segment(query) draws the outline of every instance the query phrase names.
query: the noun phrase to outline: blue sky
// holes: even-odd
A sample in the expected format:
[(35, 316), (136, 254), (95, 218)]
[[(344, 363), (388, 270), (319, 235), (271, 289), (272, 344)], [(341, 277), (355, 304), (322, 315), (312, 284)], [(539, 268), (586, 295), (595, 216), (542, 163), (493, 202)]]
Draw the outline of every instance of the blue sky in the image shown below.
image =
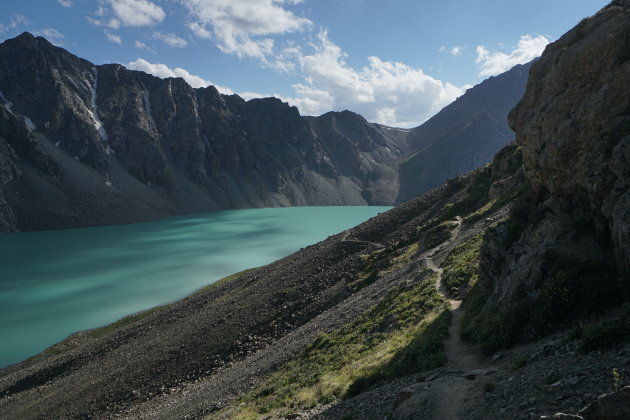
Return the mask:
[(0, 4), (0, 40), (11, 38), (25, 31), (33, 32), (96, 64), (116, 62), (163, 77), (182, 76), (195, 88), (212, 83), (225, 93), (238, 93), (247, 99), (262, 96), (277, 96), (297, 107), (305, 115), (318, 115), (327, 111), (349, 109), (365, 116), (368, 120), (401, 127), (416, 126), (460, 95), (470, 86), (539, 55), (546, 44), (558, 38), (582, 19), (595, 13), (609, 2), (601, 0), (478, 0), (474, 1), (374, 0), (2, 0)]

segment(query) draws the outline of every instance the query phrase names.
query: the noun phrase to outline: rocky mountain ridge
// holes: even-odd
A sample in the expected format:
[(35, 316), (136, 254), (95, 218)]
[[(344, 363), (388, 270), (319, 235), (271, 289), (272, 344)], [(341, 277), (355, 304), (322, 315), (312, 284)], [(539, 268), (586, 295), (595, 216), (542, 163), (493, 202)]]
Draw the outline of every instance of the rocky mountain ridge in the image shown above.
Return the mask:
[[(515, 103), (522, 94), (527, 75), (522, 66), (475, 87), (429, 123), (432, 129), (401, 130), (370, 123), (350, 111), (328, 113), (318, 117), (301, 117), (297, 109), (272, 97), (245, 101), (236, 95), (222, 95), (213, 87), (193, 89), (182, 79), (162, 79), (115, 64), (97, 66), (26, 32), (0, 45), (0, 159), (4, 162), (0, 185), (0, 232), (84, 226), (142, 221), (175, 214), (234, 208), (301, 205), (392, 205), (402, 198), (409, 198), (489, 160), (496, 150), (512, 140), (506, 121), (508, 109), (495, 104)], [(399, 159), (422, 148), (421, 155), (432, 163), (444, 162), (440, 171), (426, 163), (415, 164), (409, 174), (417, 170), (424, 182), (406, 174), (401, 186)], [(452, 156), (432, 152), (448, 148)], [(454, 129), (460, 136), (445, 136)], [(483, 126), (478, 133), (471, 125)], [(454, 121), (454, 113), (463, 115)]]
[(627, 230), (630, 212), (627, 145), (630, 131), (629, 56), (630, 0), (616, 0), (551, 44), (532, 69), (525, 96), (509, 117), (518, 141), (502, 149), (488, 165), (449, 182), (366, 222), (269, 265), (235, 275), (175, 303), (136, 314), (104, 328), (78, 333), (31, 359), (0, 371), (0, 418), (152, 418), (281, 419), (292, 418), (499, 419), (566, 418), (600, 420), (630, 417), (629, 377), (630, 307)]

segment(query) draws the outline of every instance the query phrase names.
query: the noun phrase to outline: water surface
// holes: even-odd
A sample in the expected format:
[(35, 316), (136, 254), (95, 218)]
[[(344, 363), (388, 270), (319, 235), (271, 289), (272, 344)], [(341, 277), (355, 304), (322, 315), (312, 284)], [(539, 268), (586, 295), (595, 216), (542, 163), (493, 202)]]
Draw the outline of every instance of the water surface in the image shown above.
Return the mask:
[(76, 331), (98, 327), (112, 322), (126, 315), (182, 298), (199, 288), (238, 271), (267, 264), (336, 233), (360, 223), (391, 207), (302, 207), (234, 210), (175, 217), (158, 221), (128, 225), (39, 232), (27, 232), (0, 236), (0, 367), (18, 362), (39, 352)]

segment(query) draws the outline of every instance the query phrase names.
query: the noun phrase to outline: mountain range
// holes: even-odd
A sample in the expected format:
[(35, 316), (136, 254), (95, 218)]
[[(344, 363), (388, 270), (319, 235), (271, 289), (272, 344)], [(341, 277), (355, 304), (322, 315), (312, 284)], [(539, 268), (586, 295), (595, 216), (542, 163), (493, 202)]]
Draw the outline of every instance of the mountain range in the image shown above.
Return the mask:
[(222, 95), (213, 87), (193, 89), (181, 78), (162, 79), (115, 64), (97, 66), (39, 38), (25, 33), (0, 45), (0, 232), (47, 229), (133, 222), (186, 213), (238, 208), (303, 205), (391, 205), (410, 198), (489, 161), (495, 152), (514, 138), (507, 124), (507, 113), (523, 95), (529, 65), (518, 66), (471, 89), (422, 126), (408, 130), (377, 125), (350, 111), (330, 112), (318, 117), (302, 117), (297, 109), (273, 97), (246, 101), (236, 95)]
[[(508, 115), (517, 140), (498, 151), (489, 163), (443, 184), (365, 222), (268, 265), (232, 275), (180, 301), (135, 314), (100, 329), (79, 332), (26, 361), (0, 370), (0, 418), (303, 419), (533, 419), (620, 420), (630, 418), (630, 113), (630, 0), (614, 0), (593, 16), (582, 21), (547, 48), (530, 69), (525, 94)], [(22, 129), (28, 141), (18, 150), (3, 146), (11, 162), (21, 162), (18, 153), (27, 154), (53, 177), (64, 170), (48, 163), (43, 138), (36, 137), (41, 120), (18, 119), (14, 111), (6, 111), (16, 130)], [(314, 119), (324, 125), (313, 130), (321, 134), (334, 123), (341, 133), (357, 126), (341, 124), (337, 117), (360, 121), (354, 114), (334, 113)], [(406, 149), (383, 145), (412, 163), (422, 158), (422, 150), (413, 151), (408, 133)], [(110, 142), (114, 137), (114, 127), (107, 124), (105, 103), (96, 101)], [(433, 129), (437, 135), (456, 139), (458, 131)], [(2, 166), (5, 179), (18, 173)], [(388, 128), (371, 125), (379, 134)]]

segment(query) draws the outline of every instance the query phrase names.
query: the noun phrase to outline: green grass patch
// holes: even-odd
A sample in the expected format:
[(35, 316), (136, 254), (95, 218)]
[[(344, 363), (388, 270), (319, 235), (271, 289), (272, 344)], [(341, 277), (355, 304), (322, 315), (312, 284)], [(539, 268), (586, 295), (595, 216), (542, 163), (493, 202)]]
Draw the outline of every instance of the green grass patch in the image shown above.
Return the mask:
[(573, 340), (577, 341), (577, 347), (579, 352), (586, 353), (598, 350), (604, 350), (613, 346), (630, 340), (630, 314), (626, 313), (622, 318), (602, 322), (597, 324), (584, 327), (579, 327), (574, 330), (571, 335)]
[(448, 334), (449, 314), (444, 300), (435, 289), (435, 276), (427, 276), (413, 284), (393, 287), (383, 299), (355, 321), (342, 328), (320, 335), (296, 357), (282, 366), (255, 390), (239, 398), (229, 407), (210, 418), (256, 418), (263, 415), (283, 416), (300, 409), (306, 409), (332, 402), (360, 390), (365, 390), (385, 380), (405, 374), (433, 368), (445, 362), (442, 343)]
[(382, 275), (399, 269), (409, 264), (413, 255), (419, 251), (420, 245), (417, 241), (412, 241), (411, 243), (402, 245), (397, 248), (387, 248), (378, 250), (370, 254), (361, 256), (360, 258), (363, 264), (363, 270), (354, 281), (348, 284), (348, 287), (355, 292), (367, 286), (372, 283)]
[(443, 261), (441, 265), (443, 269), (443, 282), (448, 292), (454, 297), (462, 297), (476, 282), (478, 277), (479, 259), (480, 248), (483, 241), (483, 235), (480, 234), (470, 239), (452, 250)]

